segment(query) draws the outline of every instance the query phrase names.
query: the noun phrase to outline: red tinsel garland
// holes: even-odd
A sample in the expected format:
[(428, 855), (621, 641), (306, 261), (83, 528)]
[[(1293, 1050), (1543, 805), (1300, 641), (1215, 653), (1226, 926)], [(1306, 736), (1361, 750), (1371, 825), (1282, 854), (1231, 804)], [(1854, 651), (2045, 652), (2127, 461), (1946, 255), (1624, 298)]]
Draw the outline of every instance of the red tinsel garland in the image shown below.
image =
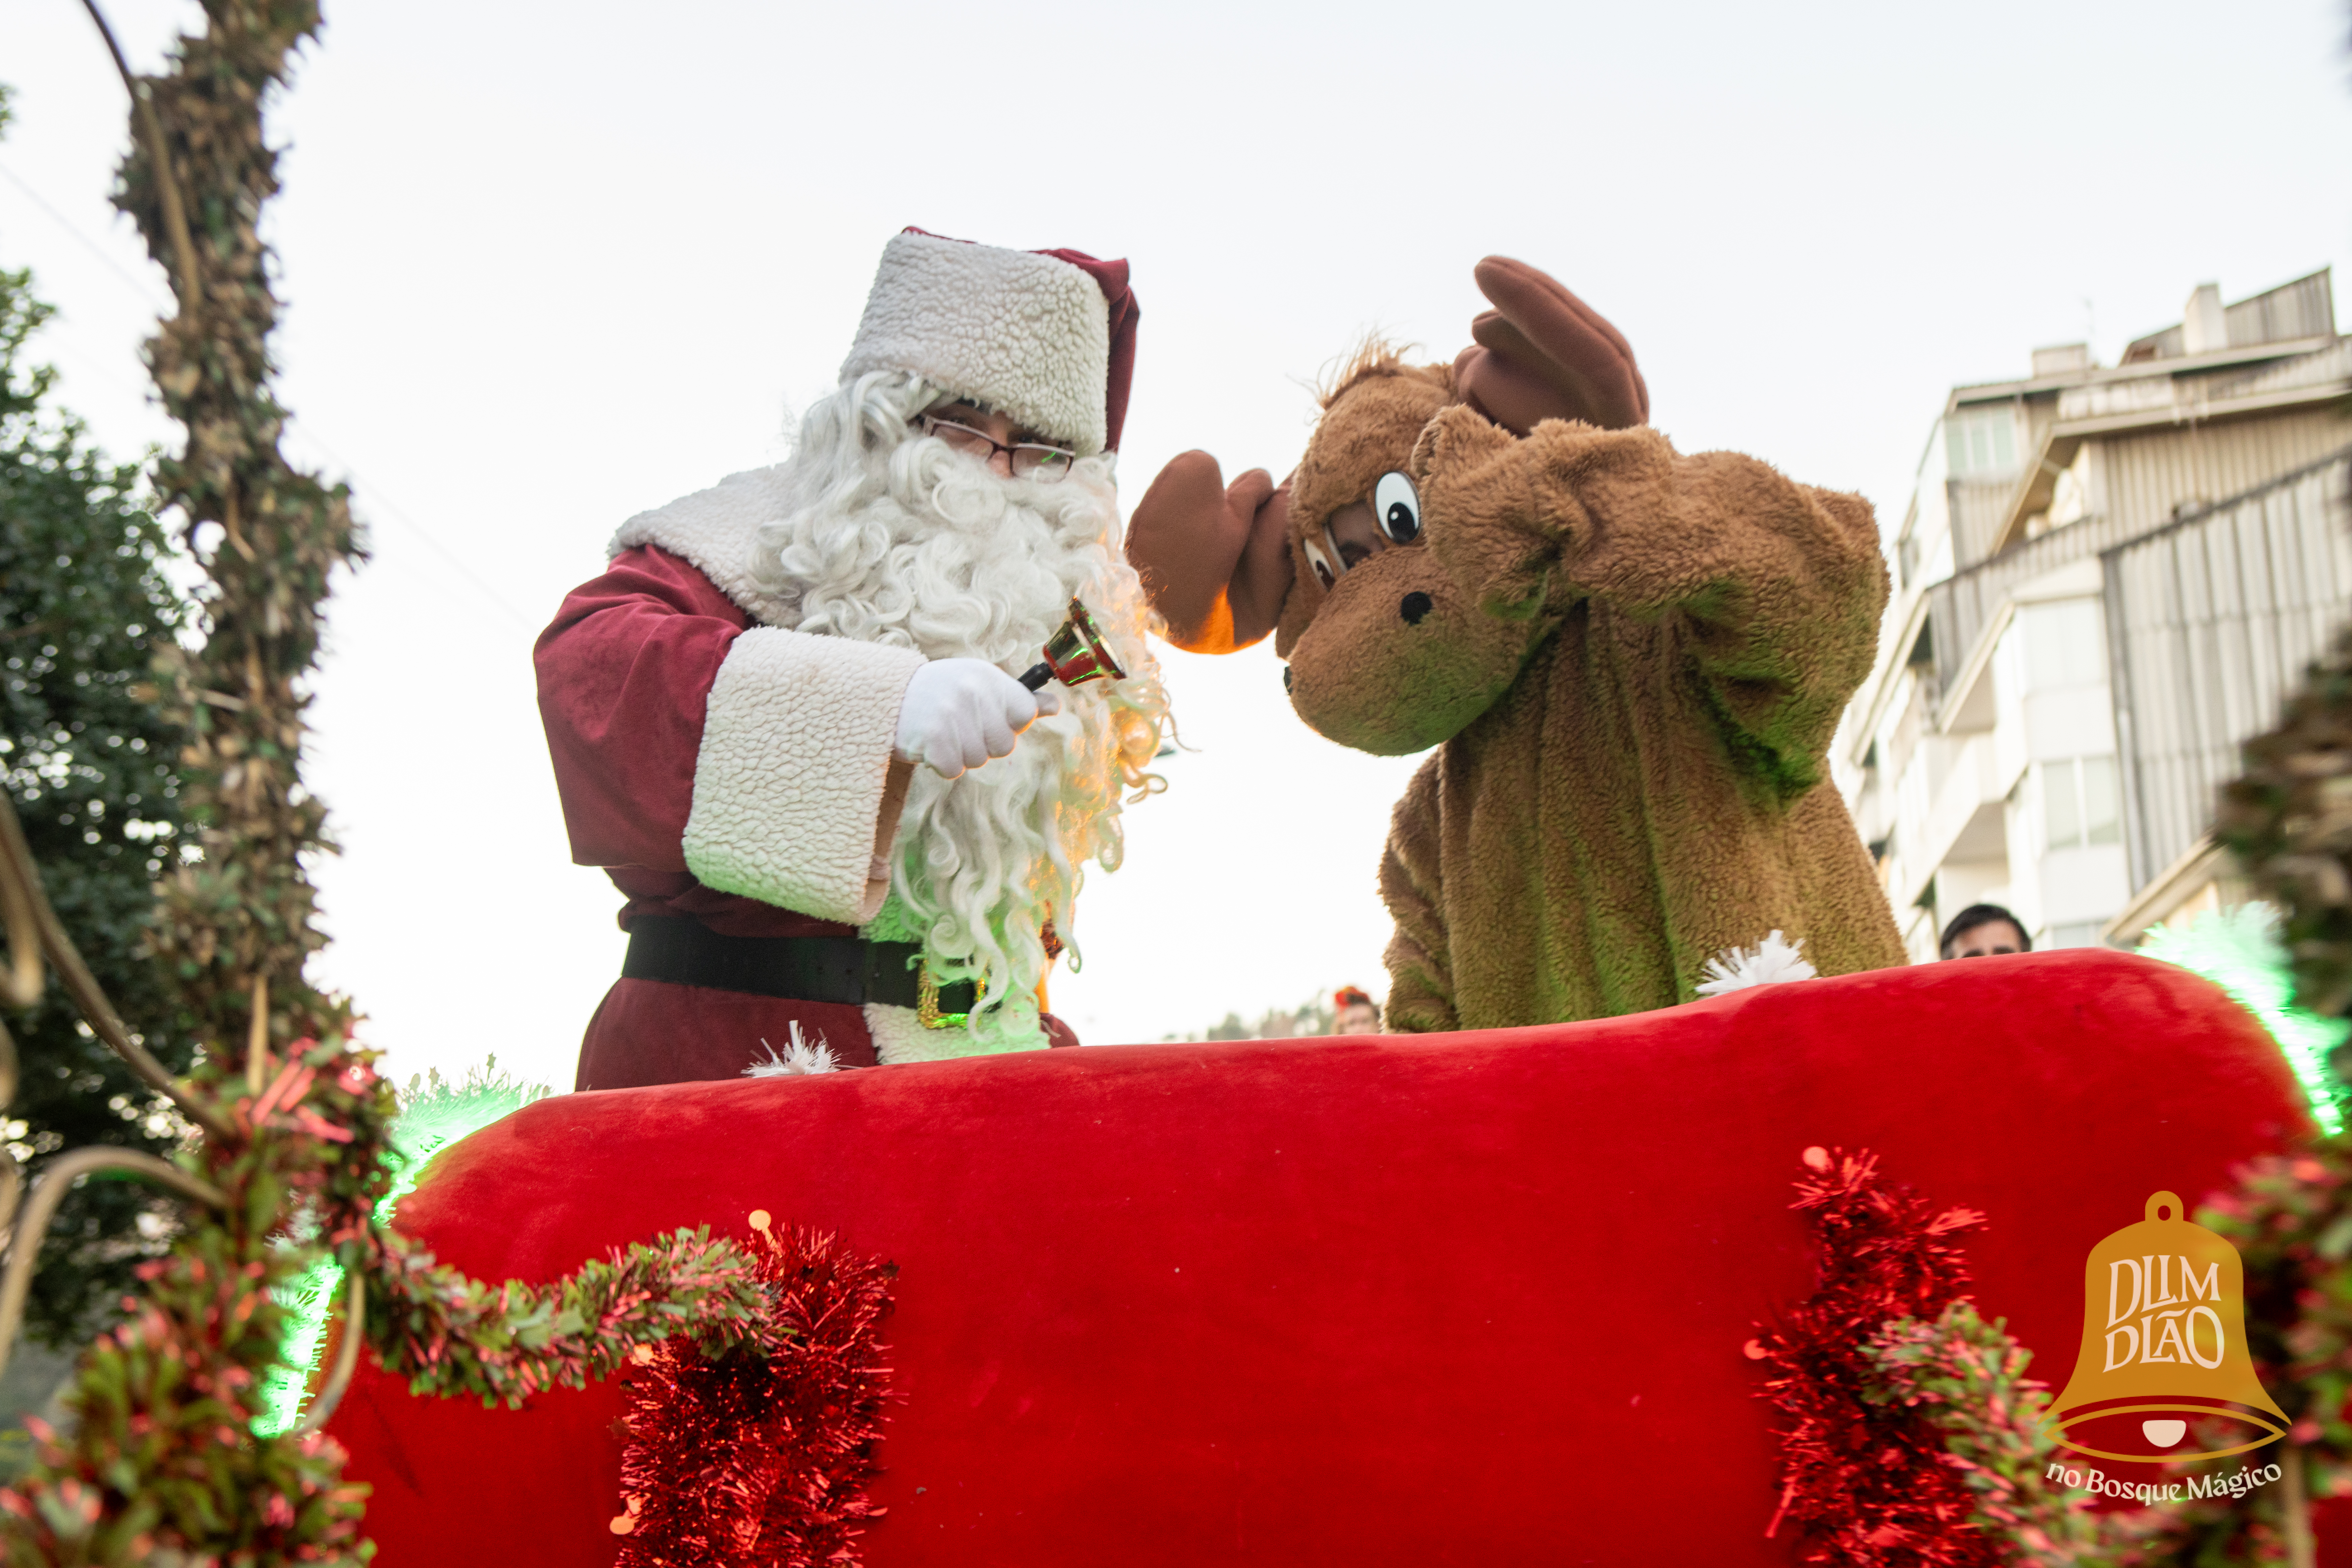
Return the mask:
[(751, 1250), (772, 1304), (763, 1344), (712, 1361), (684, 1337), (640, 1349), (630, 1382), (622, 1477), (624, 1511), (611, 1522), (622, 1543), (614, 1568), (801, 1568), (856, 1563), (857, 1521), (880, 1515), (863, 1489), (873, 1470), (888, 1374), (876, 1327), (889, 1309), (894, 1266), (847, 1252), (835, 1237), (793, 1228), (778, 1235), (764, 1210), (749, 1216), (767, 1245)]
[(1999, 1543), (1969, 1523), (1976, 1499), (1947, 1458), (1944, 1435), (1920, 1412), (1865, 1397), (1877, 1379), (1864, 1349), (1891, 1319), (1934, 1320), (1958, 1295), (1969, 1274), (1954, 1236), (1982, 1224), (1983, 1215), (1962, 1208), (1939, 1209), (1906, 1188), (1880, 1182), (1875, 1155), (1807, 1149), (1794, 1208), (1813, 1211), (1822, 1243), (1821, 1288), (1774, 1328), (1748, 1342), (1746, 1352), (1769, 1369), (1760, 1394), (1794, 1421), (1783, 1435), (1784, 1488), (1769, 1535), (1788, 1521), (1802, 1527), (1798, 1561), (1849, 1568), (1993, 1568), (2002, 1560)]

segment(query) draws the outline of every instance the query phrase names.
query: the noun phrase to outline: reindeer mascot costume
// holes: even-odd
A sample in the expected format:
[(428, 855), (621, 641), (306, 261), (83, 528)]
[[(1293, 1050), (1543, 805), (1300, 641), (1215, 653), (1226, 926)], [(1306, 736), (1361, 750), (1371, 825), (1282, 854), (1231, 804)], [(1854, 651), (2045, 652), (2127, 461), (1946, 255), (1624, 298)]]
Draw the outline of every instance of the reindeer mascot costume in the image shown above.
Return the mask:
[(1825, 752), (1843, 707), (1870, 667), (1889, 584), (1867, 501), (1791, 481), (1763, 462), (1730, 452), (1682, 456), (1648, 421), (1647, 392), (1622, 336), (1552, 279), (1518, 262), (1489, 258), (1475, 273), (1494, 308), (1473, 322), (1475, 343), (1451, 365), (1410, 365), (1375, 344), (1339, 376), (1295, 475), (1278, 489), (1259, 470), (1223, 488), (1214, 458), (1195, 451), (1173, 459), (1136, 510), (1129, 548), (1179, 647), (1222, 653), (1275, 633), (1295, 710), (1324, 736), (1381, 755), (1436, 749), (1397, 807), (1379, 879), (1395, 922), (1385, 1024), (1391, 1031), (1442, 1031), (1597, 1018), (1669, 1005), (1696, 995), (1717, 954), (1771, 943), (1788, 972), (1843, 973), (1903, 963), (1903, 950), (1869, 858), (1827, 773)]

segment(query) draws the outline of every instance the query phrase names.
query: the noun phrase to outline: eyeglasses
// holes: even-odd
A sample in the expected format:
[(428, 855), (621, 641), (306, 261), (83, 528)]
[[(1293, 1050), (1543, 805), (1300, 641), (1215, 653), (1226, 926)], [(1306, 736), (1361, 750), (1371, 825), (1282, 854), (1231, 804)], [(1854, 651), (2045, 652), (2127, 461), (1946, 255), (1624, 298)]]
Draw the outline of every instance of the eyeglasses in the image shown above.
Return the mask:
[(1013, 478), (1053, 483), (1067, 476), (1078, 457), (1074, 451), (1038, 443), (1000, 443), (982, 431), (926, 414), (919, 420), (925, 434), (940, 438), (953, 448), (988, 462), (999, 450), (1007, 454)]

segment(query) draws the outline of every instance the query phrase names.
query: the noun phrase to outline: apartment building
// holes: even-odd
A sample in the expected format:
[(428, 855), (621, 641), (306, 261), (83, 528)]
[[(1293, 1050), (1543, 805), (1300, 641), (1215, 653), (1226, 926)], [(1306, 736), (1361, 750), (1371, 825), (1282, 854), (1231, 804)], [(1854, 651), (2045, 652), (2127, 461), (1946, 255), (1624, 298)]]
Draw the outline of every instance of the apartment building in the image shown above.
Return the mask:
[(1832, 752), (1833, 775), (1866, 839), (1914, 959), (1932, 959), (1942, 925), (1963, 906), (1987, 900), (2014, 909), (2041, 947), (2130, 942), (2148, 925), (2242, 895), (2205, 834), (2214, 788), (2238, 771), (2237, 747), (2270, 724), (2305, 663), (2352, 613), (2352, 535), (2346, 518), (2352, 451), (2352, 340), (2336, 335), (2330, 272), (2324, 270), (2229, 305), (2213, 284), (2191, 293), (2181, 321), (2132, 342), (2115, 366), (2099, 366), (2081, 343), (2033, 351), (2028, 377), (1953, 389), (1929, 436), (1909, 506), (1885, 539), (1895, 584), (1874, 669), (1847, 712)]

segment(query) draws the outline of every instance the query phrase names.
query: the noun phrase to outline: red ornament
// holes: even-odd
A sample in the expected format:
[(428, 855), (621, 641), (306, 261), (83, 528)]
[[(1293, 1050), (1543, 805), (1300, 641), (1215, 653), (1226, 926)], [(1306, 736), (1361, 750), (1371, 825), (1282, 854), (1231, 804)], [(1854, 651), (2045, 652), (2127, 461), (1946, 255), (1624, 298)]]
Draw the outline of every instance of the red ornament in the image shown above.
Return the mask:
[(750, 1248), (772, 1305), (761, 1344), (719, 1360), (706, 1359), (690, 1340), (677, 1338), (633, 1352), (622, 1473), (623, 1509), (610, 1523), (619, 1545), (614, 1568), (811, 1568), (857, 1563), (858, 1522), (881, 1514), (866, 1498), (889, 1376), (876, 1329), (889, 1309), (894, 1266), (845, 1251), (835, 1237), (793, 1228), (778, 1236), (763, 1209), (750, 1216), (765, 1245)]
[(1864, 1349), (1891, 1319), (1935, 1320), (1969, 1279), (1964, 1254), (1953, 1237), (1984, 1223), (1975, 1210), (1937, 1208), (1906, 1188), (1880, 1183), (1875, 1155), (1815, 1148), (1804, 1151), (1795, 1208), (1814, 1211), (1822, 1246), (1820, 1289), (1742, 1349), (1769, 1373), (1759, 1394), (1793, 1422), (1783, 1433), (1784, 1483), (1780, 1508), (1766, 1533), (1792, 1522), (1801, 1529), (1798, 1562), (1849, 1568), (1998, 1568), (2004, 1545), (1969, 1522), (1977, 1500), (1948, 1459), (1944, 1436), (1921, 1412), (1867, 1397), (1878, 1381)]

